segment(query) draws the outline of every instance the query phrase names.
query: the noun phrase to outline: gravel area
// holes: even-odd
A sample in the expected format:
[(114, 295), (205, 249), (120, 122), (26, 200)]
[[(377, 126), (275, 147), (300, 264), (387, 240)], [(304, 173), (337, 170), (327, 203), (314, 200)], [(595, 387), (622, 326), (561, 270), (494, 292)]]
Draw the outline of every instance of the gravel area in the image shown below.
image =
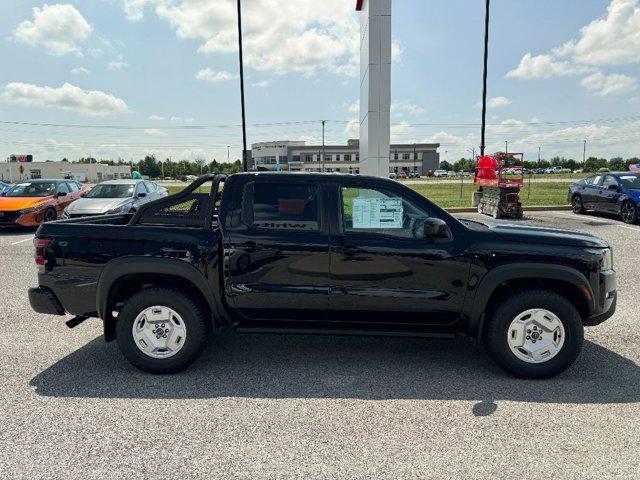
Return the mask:
[(361, 478), (472, 478), (565, 479), (640, 478), (640, 392), (639, 267), (640, 226), (629, 226), (605, 216), (576, 216), (569, 212), (534, 212), (523, 221), (595, 233), (612, 243), (619, 285), (618, 312), (601, 326), (587, 329), (584, 352), (574, 367), (556, 378), (542, 381), (523, 381), (506, 376), (470, 339), (443, 340), (225, 334), (214, 339), (200, 361), (187, 371), (173, 376), (150, 376), (137, 371), (122, 358), (115, 343), (103, 343), (100, 322), (92, 319), (69, 331), (61, 317), (36, 314), (29, 308), (26, 290), (36, 282), (30, 231), (0, 232), (0, 405), (0, 479), (210, 478)]

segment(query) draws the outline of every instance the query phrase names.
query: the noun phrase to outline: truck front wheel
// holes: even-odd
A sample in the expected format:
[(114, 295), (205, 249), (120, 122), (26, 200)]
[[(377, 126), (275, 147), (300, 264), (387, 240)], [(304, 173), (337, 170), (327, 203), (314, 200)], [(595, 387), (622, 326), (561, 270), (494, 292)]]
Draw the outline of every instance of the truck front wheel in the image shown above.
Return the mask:
[(515, 376), (525, 378), (547, 378), (559, 374), (573, 364), (581, 350), (583, 342), (583, 326), (581, 318), (574, 305), (563, 296), (549, 290), (529, 289), (517, 293), (506, 299), (489, 315), (484, 332), (485, 345), (491, 357), (505, 370)]
[(172, 289), (152, 287), (139, 291), (127, 300), (117, 317), (116, 332), (117, 343), (124, 356), (135, 366), (149, 373), (162, 374), (178, 372), (188, 367), (199, 355), (205, 344), (208, 331), (207, 315), (199, 304), (183, 292)]

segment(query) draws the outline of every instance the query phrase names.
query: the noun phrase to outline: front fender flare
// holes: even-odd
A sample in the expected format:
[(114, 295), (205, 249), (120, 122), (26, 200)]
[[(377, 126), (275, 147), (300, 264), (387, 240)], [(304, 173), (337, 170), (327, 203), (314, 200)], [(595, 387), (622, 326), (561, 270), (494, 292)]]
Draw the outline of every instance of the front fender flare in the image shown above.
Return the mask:
[(595, 309), (595, 297), (592, 287), (585, 275), (579, 271), (566, 265), (531, 263), (516, 263), (497, 267), (486, 274), (482, 279), (476, 290), (475, 296), (468, 295), (465, 304), (468, 320), (466, 331), (468, 335), (479, 338), (488, 301), (491, 295), (499, 285), (507, 281), (521, 279), (532, 279), (555, 280), (565, 282), (575, 286), (582, 292), (585, 287), (589, 293), (586, 295), (590, 313)]

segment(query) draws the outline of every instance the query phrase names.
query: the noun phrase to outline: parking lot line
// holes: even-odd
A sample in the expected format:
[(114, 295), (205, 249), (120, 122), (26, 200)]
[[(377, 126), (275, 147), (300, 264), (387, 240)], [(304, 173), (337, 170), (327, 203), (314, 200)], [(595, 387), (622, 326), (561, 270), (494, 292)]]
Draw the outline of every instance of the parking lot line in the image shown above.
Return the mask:
[(639, 232), (640, 232), (640, 230), (639, 228), (635, 228), (627, 225), (622, 225), (616, 224), (616, 226), (623, 228), (630, 229), (628, 230), (633, 230)]
[(23, 243), (28, 241), (32, 241), (34, 238), (34, 236), (33, 236), (14, 242), (13, 242), (9, 245), (15, 245)]

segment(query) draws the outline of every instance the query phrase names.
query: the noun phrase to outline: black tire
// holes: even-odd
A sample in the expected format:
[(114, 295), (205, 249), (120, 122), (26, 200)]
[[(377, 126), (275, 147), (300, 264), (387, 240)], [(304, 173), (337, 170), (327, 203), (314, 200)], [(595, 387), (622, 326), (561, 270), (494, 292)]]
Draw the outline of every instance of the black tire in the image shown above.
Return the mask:
[(52, 208), (47, 208), (44, 213), (43, 216), (43, 222), (48, 222), (52, 221), (57, 220), (58, 215), (56, 210)]
[(636, 205), (632, 202), (627, 201), (622, 204), (620, 212), (621, 217), (624, 223), (631, 224), (636, 224), (638, 220), (638, 211)]
[[(484, 343), (492, 359), (502, 368), (509, 373), (517, 377), (535, 379), (549, 378), (562, 372), (571, 366), (579, 356), (583, 343), (584, 329), (580, 315), (572, 303), (565, 297), (552, 291), (539, 289), (529, 289), (518, 292), (504, 301), (489, 315), (486, 321), (484, 331)], [(507, 339), (508, 330), (512, 321), (521, 313), (534, 308), (543, 308), (555, 314), (562, 323), (565, 333), (563, 346), (556, 355), (543, 363), (529, 363), (519, 358), (511, 351)]]
[[(205, 346), (210, 326), (206, 310), (183, 291), (168, 288), (154, 287), (141, 290), (126, 301), (117, 318), (116, 331), (116, 339), (121, 352), (129, 362), (138, 368), (149, 373), (158, 374), (166, 374), (173, 373), (186, 369), (195, 361)], [(181, 316), (186, 328), (186, 336), (185, 343), (175, 355), (167, 358), (154, 358), (147, 355), (137, 346), (132, 332), (133, 324), (139, 314), (146, 309), (157, 305), (168, 307), (172, 309)]]
[(572, 198), (572, 209), (573, 213), (578, 214), (584, 214), (586, 211), (583, 204), (581, 195), (574, 195)]

